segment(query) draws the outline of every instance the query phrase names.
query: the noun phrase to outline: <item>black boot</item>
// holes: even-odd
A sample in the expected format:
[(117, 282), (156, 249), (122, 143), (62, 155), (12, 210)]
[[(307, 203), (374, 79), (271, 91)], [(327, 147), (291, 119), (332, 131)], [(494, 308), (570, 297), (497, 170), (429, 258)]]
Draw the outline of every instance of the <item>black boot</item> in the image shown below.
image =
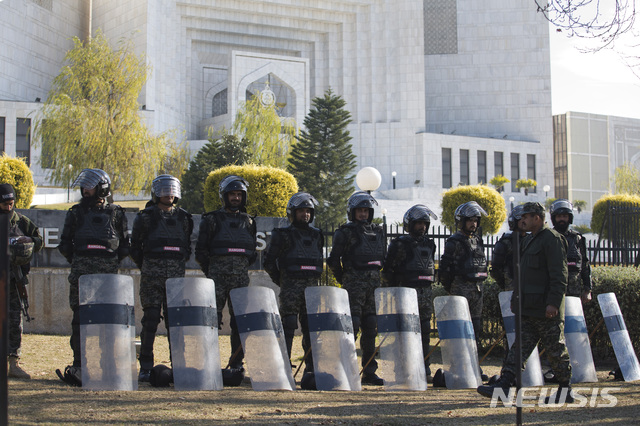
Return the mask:
[(545, 398), (545, 404), (559, 404), (563, 405), (565, 404), (570, 404), (574, 402), (574, 398), (572, 395), (572, 390), (570, 384), (561, 384), (558, 388), (555, 394)]
[(506, 396), (509, 392), (510, 388), (514, 385), (515, 381), (515, 377), (511, 373), (505, 372), (507, 373), (502, 374), (500, 378), (494, 383), (490, 385), (482, 385), (477, 388), (477, 392), (481, 395), (492, 399), (494, 393), (494, 389), (501, 388)]

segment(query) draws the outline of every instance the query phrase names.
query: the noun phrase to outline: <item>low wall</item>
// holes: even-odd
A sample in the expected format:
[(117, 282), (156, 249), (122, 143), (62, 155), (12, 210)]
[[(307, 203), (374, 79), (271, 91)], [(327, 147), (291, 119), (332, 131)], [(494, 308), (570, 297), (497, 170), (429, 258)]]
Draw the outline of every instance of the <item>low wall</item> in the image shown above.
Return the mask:
[[(69, 306), (69, 283), (67, 278), (70, 272), (69, 268), (32, 268), (29, 277), (29, 283), (28, 287), (30, 308), (29, 313), (34, 319), (30, 322), (24, 321), (24, 332), (29, 333), (71, 335), (71, 328), (72, 312)], [(139, 298), (140, 271), (136, 269), (121, 269), (118, 273), (132, 276), (134, 281), (136, 334), (140, 333), (141, 327), (142, 309)], [(249, 272), (251, 286), (264, 286), (274, 289), (277, 298), (280, 289), (273, 283), (265, 272), (257, 270)], [(226, 305), (223, 314), (223, 326), (221, 334), (229, 334), (229, 313)], [(205, 277), (201, 271), (190, 269), (186, 271), (187, 276)], [(158, 329), (158, 334), (167, 334), (162, 321)]]

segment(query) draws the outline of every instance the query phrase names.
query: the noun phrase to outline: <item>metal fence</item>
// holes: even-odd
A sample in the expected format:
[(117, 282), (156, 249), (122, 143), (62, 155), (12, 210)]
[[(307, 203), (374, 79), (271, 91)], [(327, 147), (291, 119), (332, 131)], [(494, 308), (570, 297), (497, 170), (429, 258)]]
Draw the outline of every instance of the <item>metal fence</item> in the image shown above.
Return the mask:
[(599, 265), (622, 265), (626, 266), (633, 265), (638, 266), (640, 262), (640, 204), (626, 202), (622, 203), (608, 201), (600, 229), (593, 229), (598, 235), (598, 241), (590, 241), (587, 245), (588, 256), (592, 264)]

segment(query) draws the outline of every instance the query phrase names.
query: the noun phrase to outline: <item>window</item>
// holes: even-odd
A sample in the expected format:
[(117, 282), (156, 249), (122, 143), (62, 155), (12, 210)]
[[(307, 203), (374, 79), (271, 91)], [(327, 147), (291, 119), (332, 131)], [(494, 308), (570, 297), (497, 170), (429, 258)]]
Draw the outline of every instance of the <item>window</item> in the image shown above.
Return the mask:
[(469, 185), (470, 182), (469, 177), (469, 150), (463, 150), (460, 150), (460, 185)]
[(442, 148), (442, 188), (451, 188), (452, 184), (452, 152), (451, 148)]
[(567, 143), (566, 114), (554, 116), (553, 124), (554, 136), (554, 190), (556, 198), (568, 198), (568, 166)]
[(478, 183), (482, 184), (487, 182), (487, 178), (486, 157), (486, 151), (478, 151), (477, 154), (477, 159), (478, 179)]
[(30, 136), (29, 132), (30, 124), (31, 119), (17, 118), (16, 141), (16, 157), (20, 158), (24, 158), (27, 165), (30, 166)]
[(511, 188), (512, 192), (518, 192), (516, 185), (517, 180), (520, 179), (519, 153), (511, 153)]
[(212, 103), (212, 112), (213, 110), (212, 116), (214, 117), (226, 114), (227, 112), (227, 88), (215, 94), (213, 98)]
[[(527, 154), (527, 177), (530, 179), (536, 180), (536, 172), (535, 155), (533, 154)], [(535, 193), (537, 187), (529, 188), (529, 192), (534, 193)]]
[(503, 157), (503, 152), (494, 152), (494, 176), (496, 176), (500, 175), (504, 176)]
[(5, 117), (0, 117), (0, 151), (3, 152), (5, 151)]

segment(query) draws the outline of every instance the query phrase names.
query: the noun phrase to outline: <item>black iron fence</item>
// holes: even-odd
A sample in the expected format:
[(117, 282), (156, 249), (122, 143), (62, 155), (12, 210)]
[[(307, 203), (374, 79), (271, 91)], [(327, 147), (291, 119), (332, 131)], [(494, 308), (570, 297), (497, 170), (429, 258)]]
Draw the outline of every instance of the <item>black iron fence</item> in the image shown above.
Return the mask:
[(640, 204), (626, 202), (622, 203), (608, 201), (600, 229), (593, 229), (598, 235), (597, 241), (590, 241), (587, 245), (588, 255), (592, 264), (601, 265), (621, 265), (626, 266), (633, 265), (637, 266), (640, 262)]

